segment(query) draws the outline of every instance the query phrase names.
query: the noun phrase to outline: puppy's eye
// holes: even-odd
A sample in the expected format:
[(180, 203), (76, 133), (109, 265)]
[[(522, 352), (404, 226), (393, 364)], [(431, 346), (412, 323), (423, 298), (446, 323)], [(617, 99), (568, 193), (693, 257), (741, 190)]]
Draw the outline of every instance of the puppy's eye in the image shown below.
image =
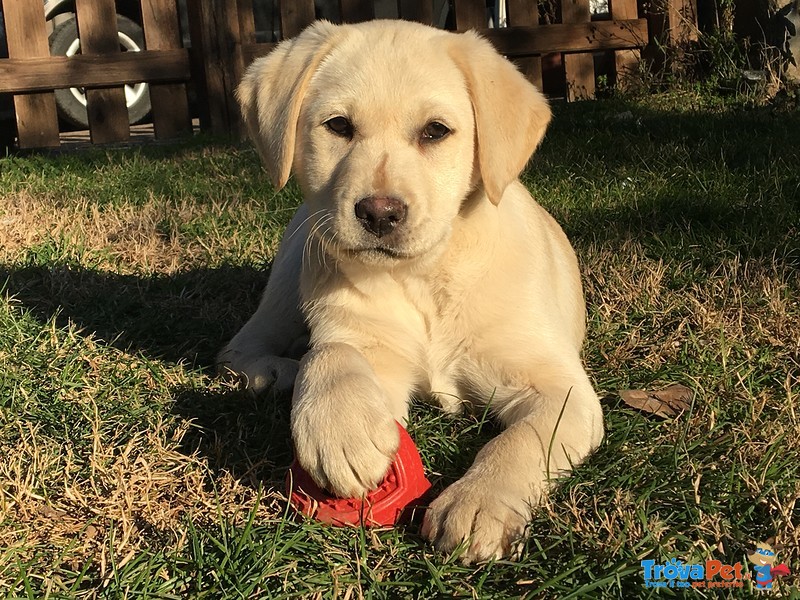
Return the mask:
[(445, 125), (437, 121), (433, 121), (426, 125), (422, 132), (421, 137), (421, 142), (433, 142), (441, 140), (451, 133), (451, 130)]
[(336, 135), (341, 137), (352, 138), (353, 134), (353, 127), (351, 122), (346, 118), (339, 115), (328, 120), (324, 124), (328, 129), (330, 131)]

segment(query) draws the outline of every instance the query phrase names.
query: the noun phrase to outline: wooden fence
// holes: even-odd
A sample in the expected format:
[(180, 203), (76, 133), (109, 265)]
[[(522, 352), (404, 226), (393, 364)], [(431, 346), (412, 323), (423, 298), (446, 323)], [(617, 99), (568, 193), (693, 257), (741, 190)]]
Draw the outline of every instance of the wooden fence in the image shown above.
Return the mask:
[(95, 143), (123, 142), (129, 138), (128, 115), (123, 86), (127, 83), (148, 81), (155, 135), (164, 139), (191, 130), (186, 87), (191, 75), (188, 50), (182, 47), (178, 14), (174, 0), (141, 0), (142, 25), (145, 33), (146, 50), (139, 52), (120, 52), (114, 0), (74, 0), (81, 43), (81, 53), (72, 57), (50, 55), (42, 0), (2, 0), (9, 58), (0, 60), (0, 91), (13, 93), (19, 146), (23, 148), (59, 146), (59, 130), (54, 89), (77, 87), (85, 88), (91, 139)]
[[(59, 146), (59, 133), (54, 88), (85, 87), (91, 136), (93, 143), (125, 142), (130, 134), (123, 84), (148, 82), (156, 138), (168, 138), (191, 131), (187, 86), (193, 85), (203, 128), (221, 134), (236, 133), (241, 125), (233, 93), (247, 63), (271, 51), (275, 43), (257, 43), (253, 0), (187, 0), (191, 51), (183, 47), (176, 0), (140, 0), (146, 50), (139, 52), (120, 52), (114, 0), (75, 0), (82, 53), (71, 57), (50, 55), (42, 0), (2, 0), (10, 58), (0, 60), (0, 93), (14, 93), (19, 147), (26, 148)], [(606, 20), (591, 20), (589, 0), (559, 0), (555, 23), (544, 24), (539, 5), (546, 0), (506, 0), (508, 28), (487, 29), (485, 0), (452, 0), (455, 30), (479, 29), (504, 54), (513, 59), (533, 82), (542, 85), (542, 57), (558, 56), (568, 101), (595, 96), (595, 52), (611, 51), (618, 81), (638, 64), (640, 51), (651, 39), (647, 19), (637, 11), (637, 0), (609, 0), (610, 12)], [(279, 6), (281, 38), (294, 36), (315, 19), (314, 0), (281, 0)], [(675, 36), (675, 30), (685, 26), (686, 16), (694, 0), (663, 0), (657, 19), (658, 29)], [(434, 24), (433, 0), (397, 0), (399, 17)], [(338, 0), (342, 21), (357, 22), (375, 18), (374, 0)]]

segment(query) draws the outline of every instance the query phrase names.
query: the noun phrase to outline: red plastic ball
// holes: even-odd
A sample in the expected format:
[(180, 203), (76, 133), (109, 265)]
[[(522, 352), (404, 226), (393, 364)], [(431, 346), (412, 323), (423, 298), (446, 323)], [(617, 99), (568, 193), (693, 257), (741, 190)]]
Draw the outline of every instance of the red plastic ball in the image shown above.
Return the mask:
[(297, 512), (334, 526), (353, 526), (378, 527), (391, 526), (408, 519), (416, 506), (420, 505), (423, 497), (432, 486), (425, 475), (421, 459), (414, 443), (407, 431), (398, 423), (400, 442), (398, 452), (381, 484), (363, 498), (338, 498), (321, 489), (300, 466), (295, 458), (286, 477), (287, 494), (291, 505)]

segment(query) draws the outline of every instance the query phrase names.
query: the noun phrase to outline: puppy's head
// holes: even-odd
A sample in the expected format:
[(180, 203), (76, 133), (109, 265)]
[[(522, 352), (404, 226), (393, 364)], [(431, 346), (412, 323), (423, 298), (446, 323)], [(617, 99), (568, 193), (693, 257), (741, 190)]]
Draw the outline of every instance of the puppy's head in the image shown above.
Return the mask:
[(245, 123), (276, 187), (283, 187), (294, 169), (310, 207), (312, 234), (320, 238), (331, 253), (344, 260), (389, 264), (424, 256), (444, 245), (465, 198), (480, 184), (490, 202), (498, 204), (507, 186), (515, 180), (544, 134), (551, 113), (542, 95), (486, 41), (473, 33), (454, 34), (406, 21), (374, 21), (360, 24), (338, 26), (319, 21), (250, 66), (238, 90)]

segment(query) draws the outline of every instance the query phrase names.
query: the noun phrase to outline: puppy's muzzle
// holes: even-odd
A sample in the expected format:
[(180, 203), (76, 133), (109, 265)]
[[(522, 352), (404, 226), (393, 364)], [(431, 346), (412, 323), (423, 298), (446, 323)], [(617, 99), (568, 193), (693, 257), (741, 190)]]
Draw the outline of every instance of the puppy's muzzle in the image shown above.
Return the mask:
[(389, 197), (376, 197), (372, 196), (363, 199), (355, 204), (355, 216), (367, 231), (380, 238), (391, 233), (405, 220), (407, 212), (407, 205), (400, 199)]

